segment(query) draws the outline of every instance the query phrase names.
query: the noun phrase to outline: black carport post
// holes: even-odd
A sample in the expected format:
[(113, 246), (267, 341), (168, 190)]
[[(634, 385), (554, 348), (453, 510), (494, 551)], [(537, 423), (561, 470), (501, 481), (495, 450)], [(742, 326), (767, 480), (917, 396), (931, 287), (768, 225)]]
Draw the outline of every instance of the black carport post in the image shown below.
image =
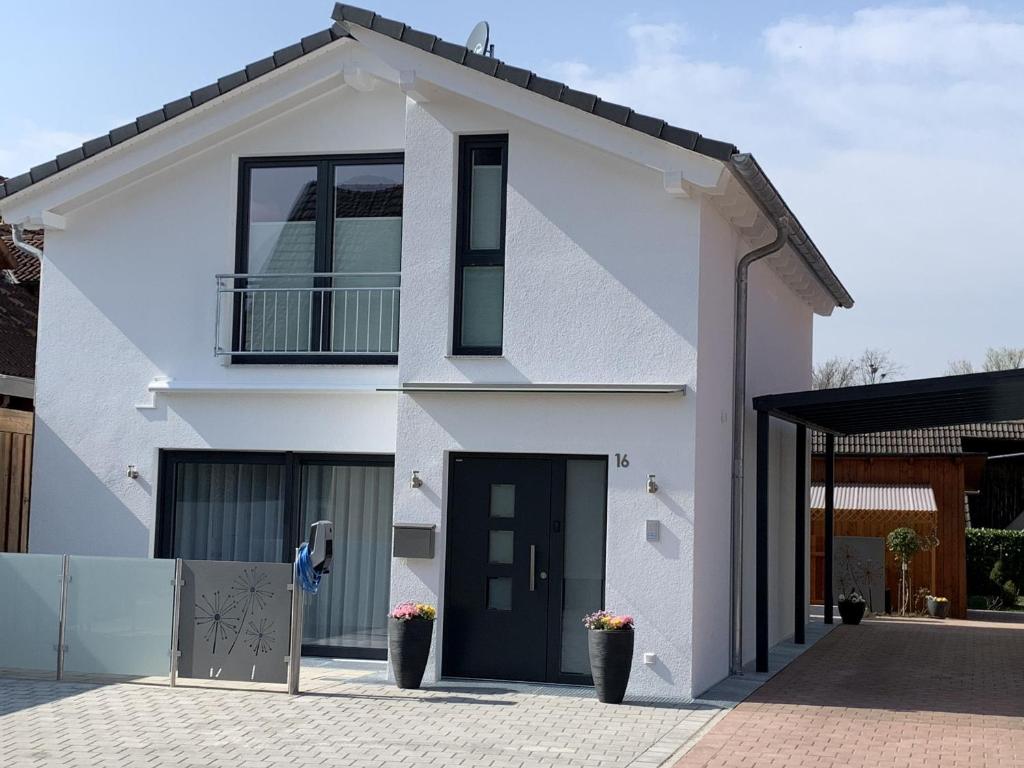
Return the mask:
[(833, 530), (835, 495), (835, 436), (830, 433), (826, 435), (825, 475), (824, 543), (824, 624), (833, 624), (833, 608), (834, 604), (833, 581)]
[(806, 469), (807, 427), (801, 424), (796, 425), (795, 504), (794, 589), (794, 643), (805, 644), (806, 594), (806, 582), (805, 565), (807, 553), (806, 536), (807, 504)]
[(758, 410), (757, 417), (756, 461), (756, 545), (755, 549), (756, 593), (755, 598), (756, 620), (756, 672), (768, 672), (768, 523), (769, 417), (769, 413)]

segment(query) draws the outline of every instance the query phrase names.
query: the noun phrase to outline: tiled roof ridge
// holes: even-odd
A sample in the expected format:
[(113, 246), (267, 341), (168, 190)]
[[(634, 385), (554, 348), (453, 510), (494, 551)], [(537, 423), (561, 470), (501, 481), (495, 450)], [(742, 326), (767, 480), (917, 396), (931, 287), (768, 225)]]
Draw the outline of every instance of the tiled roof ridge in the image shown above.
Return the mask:
[[(904, 455), (960, 455), (964, 453), (963, 439), (994, 440), (1015, 440), (1024, 441), (1024, 420), (986, 423), (972, 423), (959, 425), (840, 436), (836, 437), (836, 452), (841, 455), (870, 455), (881, 456)], [(815, 432), (812, 436), (812, 451), (816, 454), (824, 454), (824, 434)]]

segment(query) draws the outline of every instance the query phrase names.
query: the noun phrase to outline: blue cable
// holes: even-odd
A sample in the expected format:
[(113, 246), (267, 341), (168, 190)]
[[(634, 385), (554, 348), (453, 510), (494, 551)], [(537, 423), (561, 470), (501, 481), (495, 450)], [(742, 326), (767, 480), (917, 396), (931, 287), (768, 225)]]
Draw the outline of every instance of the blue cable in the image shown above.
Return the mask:
[(307, 543), (303, 543), (300, 547), (295, 562), (295, 572), (300, 586), (303, 591), (315, 594), (318, 590), (321, 574), (315, 571), (310, 561), (309, 551)]

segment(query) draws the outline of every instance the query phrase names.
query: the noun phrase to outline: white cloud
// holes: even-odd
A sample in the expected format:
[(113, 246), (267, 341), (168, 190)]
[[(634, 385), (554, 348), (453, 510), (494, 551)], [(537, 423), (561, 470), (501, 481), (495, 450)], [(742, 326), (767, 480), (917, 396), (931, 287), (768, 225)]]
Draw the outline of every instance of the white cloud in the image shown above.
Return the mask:
[(755, 152), (858, 301), (858, 307), (817, 324), (817, 354), (854, 353), (867, 346), (889, 346), (916, 376), (941, 373), (950, 358), (979, 355), (988, 344), (1022, 344), (1018, 268), (1024, 254), (1017, 232), (1022, 197), (1018, 181), (1024, 174), (1024, 144), (1018, 136), (1024, 113), (1024, 23), (961, 6), (883, 7), (860, 10), (842, 22), (804, 18), (780, 20), (763, 31), (759, 61), (744, 68), (690, 56), (685, 30), (634, 25), (628, 30), (635, 49), (633, 60), (621, 71), (601, 72), (572, 61), (558, 66), (558, 74), (573, 85)]
[(85, 141), (92, 137), (66, 131), (43, 128), (30, 121), (26, 120), (6, 131), (8, 137), (0, 148), (0, 175), (9, 177), (21, 174), (34, 166), (51, 160), (57, 155), (81, 145)]

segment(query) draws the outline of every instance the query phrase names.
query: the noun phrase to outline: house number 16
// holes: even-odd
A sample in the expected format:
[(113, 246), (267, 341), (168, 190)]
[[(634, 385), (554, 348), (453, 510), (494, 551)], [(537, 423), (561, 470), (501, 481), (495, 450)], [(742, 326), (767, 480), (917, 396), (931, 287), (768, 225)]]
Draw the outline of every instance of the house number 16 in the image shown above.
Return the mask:
[(615, 455), (617, 468), (629, 468), (630, 462), (628, 458), (628, 454), (624, 453), (621, 454), (617, 453)]

